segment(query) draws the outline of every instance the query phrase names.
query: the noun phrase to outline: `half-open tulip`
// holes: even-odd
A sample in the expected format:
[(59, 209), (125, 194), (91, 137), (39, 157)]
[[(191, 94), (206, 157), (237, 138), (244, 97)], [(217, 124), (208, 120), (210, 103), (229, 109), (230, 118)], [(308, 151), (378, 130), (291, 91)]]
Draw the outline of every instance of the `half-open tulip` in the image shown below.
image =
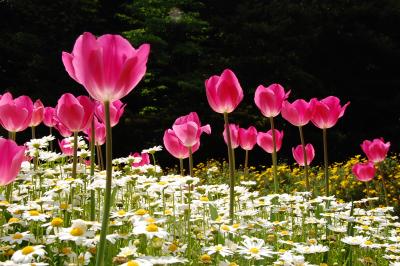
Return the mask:
[(101, 102), (112, 102), (122, 98), (132, 91), (143, 77), (146, 71), (146, 66), (150, 48), (150, 44), (143, 44), (137, 50), (125, 39), (119, 35), (106, 34), (97, 38), (91, 33), (86, 32), (79, 36), (75, 43), (72, 53), (63, 52), (62, 59), (66, 70), (71, 77), (86, 88), (91, 97)]
[(29, 126), (31, 127), (35, 127), (39, 125), (43, 120), (44, 112), (44, 106), (40, 99), (39, 99), (34, 102), (33, 107), (32, 117)]
[(257, 131), (255, 127), (253, 126), (251, 126), (247, 129), (241, 128), (240, 127), (238, 132), (239, 138), (239, 144), (242, 149), (247, 150), (252, 150), (254, 146), (257, 142)]
[[(301, 144), (294, 148), (293, 146), (292, 151), (293, 156), (297, 163), (301, 166), (305, 166), (304, 154), (303, 153), (302, 145)], [(305, 148), (307, 161), (307, 165), (310, 165), (315, 156), (315, 152), (314, 148), (312, 144), (308, 144), (304, 146), (306, 147)]]
[(56, 113), (55, 108), (51, 107), (46, 107), (44, 108), (43, 123), (48, 127), (55, 127), (58, 122), (56, 115)]
[(0, 137), (0, 186), (6, 185), (14, 181), (19, 172), (22, 163), (24, 159), (25, 146), (18, 146), (14, 141), (5, 139)]
[(313, 109), (311, 103), (306, 101), (302, 99), (298, 99), (293, 102), (294, 103), (289, 103), (288, 101), (284, 101), (282, 105), (282, 109), (281, 111), (282, 117), (293, 125), (296, 126), (303, 126), (307, 124), (308, 124), (312, 117), (313, 113)]
[(139, 158), (141, 159), (140, 162), (132, 163), (133, 168), (134, 167), (138, 167), (143, 166), (149, 164), (150, 164), (150, 158), (148, 153), (142, 153), (140, 154), (136, 152), (136, 153), (133, 154), (133, 157)]
[[(123, 104), (120, 100), (116, 100), (110, 104), (110, 123), (111, 127), (113, 127), (118, 124), (119, 121), (124, 112), (124, 107), (125, 109), (126, 104)], [(96, 106), (95, 113), (99, 120), (103, 123), (105, 123), (105, 117), (104, 106), (101, 102), (97, 102)]]
[(178, 138), (182, 143), (185, 147), (193, 147), (196, 143), (200, 141), (200, 135), (204, 132), (210, 135), (211, 131), (211, 127), (208, 124), (202, 127), (198, 116), (196, 112), (192, 112), (187, 115), (178, 118), (174, 123), (172, 128)]
[(337, 97), (333, 96), (329, 96), (319, 101), (316, 99), (312, 99), (311, 102), (313, 110), (313, 115), (311, 119), (312, 123), (317, 127), (321, 129), (325, 129), (333, 127), (337, 122), (340, 117), (342, 117), (346, 109), (350, 102), (348, 102), (343, 106), (340, 105), (340, 101)]
[(72, 132), (61, 123), (59, 121), (55, 126), (55, 127), (58, 131), (62, 137), (67, 138), (65, 137), (69, 137), (71, 136), (73, 132)]
[(374, 178), (376, 171), (376, 169), (373, 162), (368, 162), (364, 163), (358, 163), (353, 166), (352, 169), (353, 174), (356, 176), (357, 180), (364, 182), (366, 182), (371, 180)]
[(3, 128), (10, 132), (19, 132), (25, 130), (29, 125), (31, 121), (33, 110), (33, 103), (29, 96), (21, 96), (17, 98), (13, 99), (11, 93), (7, 93), (2, 96), (0, 103), (0, 122)]
[[(231, 139), (231, 145), (233, 149), (236, 149), (239, 145), (239, 125), (233, 124), (229, 124), (229, 127)], [(223, 137), (226, 144), (228, 145), (227, 134), (227, 132), (226, 127), (223, 132)]]
[(257, 106), (261, 112), (265, 117), (273, 117), (277, 116), (280, 112), (282, 108), (283, 101), (289, 96), (290, 92), (289, 90), (286, 94), (283, 87), (279, 84), (273, 84), (265, 88), (263, 85), (259, 85), (256, 90), (254, 100)]
[(239, 104), (243, 98), (243, 91), (239, 82), (233, 71), (229, 69), (225, 69), (221, 75), (221, 76), (214, 75), (205, 81), (206, 93), (207, 98), (210, 106), (215, 112), (220, 113), (231, 113)]
[[(270, 130), (266, 132), (258, 132), (257, 137), (257, 144), (265, 151), (269, 153), (273, 153), (273, 145), (272, 134), (272, 130)], [(279, 131), (275, 129), (276, 147), (276, 151), (279, 151), (281, 147), (284, 134), (284, 132), (283, 131)]]
[(371, 161), (375, 163), (378, 163), (382, 161), (386, 158), (388, 151), (390, 147), (390, 142), (384, 142), (383, 138), (377, 138), (371, 141), (369, 140), (364, 140), (362, 144), (361, 143), (361, 147), (363, 151), (366, 155), (369, 161)]
[[(104, 144), (106, 140), (106, 129), (104, 124), (100, 122), (99, 122), (97, 118), (94, 118), (95, 140), (95, 145), (100, 146)], [(89, 127), (84, 130), (84, 133), (88, 136), (88, 140), (91, 142), (91, 132), (92, 128), (90, 123)]]
[[(163, 142), (166, 149), (171, 155), (178, 159), (184, 159), (189, 157), (189, 149), (181, 142), (172, 129), (167, 129), (164, 134), (163, 138)], [(199, 146), (200, 146), (200, 142), (197, 142), (192, 148), (192, 153), (193, 153), (198, 150)]]
[(70, 93), (66, 93), (59, 99), (56, 107), (56, 111), (57, 119), (69, 130), (73, 132), (78, 132), (83, 130), (87, 128), (91, 122), (94, 112), (94, 102), (86, 96), (80, 96), (76, 98)]
[(65, 138), (60, 141), (59, 139), (58, 142), (60, 149), (63, 154), (68, 156), (72, 156), (74, 152), (73, 145), (73, 143), (67, 138)]

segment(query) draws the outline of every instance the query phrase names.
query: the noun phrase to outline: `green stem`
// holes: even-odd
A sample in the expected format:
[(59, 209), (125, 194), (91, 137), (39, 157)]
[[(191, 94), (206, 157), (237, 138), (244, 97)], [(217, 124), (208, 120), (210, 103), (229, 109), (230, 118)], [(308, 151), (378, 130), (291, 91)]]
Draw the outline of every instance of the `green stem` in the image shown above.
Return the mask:
[[(51, 139), (50, 144), (50, 151), (53, 151), (53, 142)], [(52, 136), (52, 127), (49, 127), (49, 135)]]
[(382, 174), (382, 184), (384, 195), (386, 206), (389, 207), (389, 202), (387, 194), (386, 183), (384, 178)]
[(74, 148), (73, 155), (73, 160), (72, 177), (74, 179), (76, 179), (77, 158), (78, 140), (78, 132), (74, 132), (73, 134), (74, 138), (73, 143), (73, 150)]
[(304, 170), (306, 186), (306, 190), (309, 191), (310, 191), (309, 177), (308, 170), (308, 164), (306, 150), (304, 138), (302, 127), (303, 126), (299, 126), (299, 130), (301, 143), (303, 152), (304, 164)]
[(13, 140), (15, 143), (16, 137), (16, 132), (10, 132), (9, 130), (8, 135), (8, 139)]
[(327, 140), (327, 129), (325, 128), (323, 128), (323, 141), (324, 159), (324, 169), (325, 187), (325, 193), (328, 198), (330, 194), (329, 187), (329, 180), (328, 163), (328, 159)]
[(32, 125), (31, 130), (32, 139), (36, 139), (36, 137), (35, 126), (33, 126)]
[(244, 179), (246, 180), (248, 173), (248, 158), (249, 150), (245, 150), (245, 157), (244, 172)]
[[(187, 220), (187, 228), (188, 246), (188, 257), (190, 260), (191, 252), (191, 224), (190, 220), (191, 214), (191, 180), (188, 185), (188, 208), (187, 215), (188, 213)], [(193, 177), (193, 164), (192, 147), (189, 147), (189, 166), (190, 176)]]
[(229, 164), (230, 182), (230, 205), (229, 210), (230, 224), (233, 224), (234, 220), (234, 188), (235, 184), (234, 175), (235, 169), (233, 155), (233, 151), (231, 143), (231, 137), (229, 123), (228, 117), (228, 113), (224, 113), (224, 115), (225, 129), (227, 134), (228, 148), (228, 160)]
[(96, 266), (100, 266), (104, 265), (104, 254), (106, 250), (106, 237), (108, 229), (109, 217), (110, 212), (112, 176), (112, 140), (111, 136), (110, 113), (110, 102), (106, 101), (104, 103), (106, 126), (106, 186), (104, 198), (104, 202), (102, 222), (101, 232), (99, 245), (97, 251)]
[[(92, 179), (94, 175), (95, 165), (95, 125), (94, 116), (91, 123), (91, 136), (90, 149), (91, 153), (90, 158), (90, 176)], [(90, 219), (91, 221), (95, 221), (95, 191), (92, 189), (90, 193)]]
[(180, 175), (183, 176), (184, 174), (184, 170), (183, 159), (181, 158), (179, 159), (180, 165)]
[(273, 148), (272, 158), (273, 166), (274, 187), (274, 192), (277, 193), (278, 193), (279, 189), (279, 181), (277, 173), (277, 158), (276, 143), (275, 130), (273, 117), (269, 117), (269, 119), (271, 127), (272, 134)]

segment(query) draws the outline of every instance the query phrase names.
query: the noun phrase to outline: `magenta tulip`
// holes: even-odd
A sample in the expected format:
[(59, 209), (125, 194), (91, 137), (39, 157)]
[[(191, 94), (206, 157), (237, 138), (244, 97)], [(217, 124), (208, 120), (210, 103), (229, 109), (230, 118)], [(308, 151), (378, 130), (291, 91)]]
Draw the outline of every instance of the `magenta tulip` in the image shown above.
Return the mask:
[(58, 122), (56, 115), (56, 112), (55, 108), (51, 107), (46, 107), (44, 108), (43, 123), (48, 127), (55, 127)]
[[(301, 166), (305, 166), (304, 154), (303, 153), (302, 145), (301, 144), (294, 148), (293, 146), (292, 151), (293, 156), (297, 163)], [(306, 147), (305, 148), (307, 161), (307, 165), (310, 165), (315, 156), (315, 152), (314, 148), (312, 144), (308, 144), (304, 146)]]
[(58, 139), (58, 142), (60, 149), (64, 155), (69, 156), (73, 156), (74, 152), (73, 145), (69, 139), (65, 138), (60, 141)]
[(289, 96), (290, 92), (285, 93), (284, 88), (279, 84), (273, 84), (265, 88), (263, 85), (259, 85), (256, 90), (254, 100), (257, 106), (261, 112), (265, 117), (276, 117), (280, 112), (282, 108), (283, 101)]
[(367, 156), (369, 161), (371, 161), (375, 163), (378, 163), (385, 160), (387, 154), (390, 147), (390, 142), (385, 143), (383, 139), (383, 138), (378, 139), (378, 138), (372, 141), (366, 140), (361, 144), (361, 147), (363, 151)]
[(133, 157), (140, 158), (141, 160), (141, 161), (136, 163), (132, 163), (133, 168), (134, 167), (138, 167), (143, 166), (149, 164), (150, 164), (150, 158), (148, 153), (142, 153), (140, 154), (136, 152), (136, 153), (133, 154)]
[(294, 103), (289, 103), (288, 101), (284, 101), (282, 107), (281, 113), (283, 118), (295, 126), (303, 126), (307, 124), (308, 124), (312, 117), (313, 113), (313, 109), (311, 103), (309, 103), (302, 99), (298, 99), (293, 102)]
[(311, 119), (312, 123), (317, 127), (321, 129), (325, 129), (333, 127), (337, 122), (340, 117), (342, 117), (346, 109), (350, 102), (347, 102), (343, 107), (340, 105), (340, 101), (337, 97), (333, 96), (329, 96), (319, 101), (312, 98), (311, 103), (313, 110), (313, 115)]
[[(99, 122), (97, 118), (94, 118), (94, 122), (95, 126), (94, 125), (95, 133), (95, 145), (100, 146), (104, 144), (106, 140), (106, 129), (104, 124), (100, 122)], [(88, 139), (91, 143), (91, 132), (92, 128), (90, 123), (89, 127), (84, 130), (84, 132), (88, 137)]]
[(22, 163), (24, 159), (25, 147), (23, 146), (18, 146), (14, 141), (5, 139), (0, 137), (0, 186), (6, 185), (14, 181), (19, 172)]
[(364, 182), (367, 182), (373, 179), (375, 175), (376, 171), (376, 169), (373, 162), (369, 162), (365, 163), (358, 163), (353, 166), (352, 171), (355, 176), (356, 176), (357, 180)]
[[(189, 149), (185, 146), (183, 144), (176, 135), (174, 131), (170, 129), (167, 129), (164, 134), (163, 141), (164, 145), (166, 149), (170, 154), (176, 158), (180, 159), (184, 159), (189, 157)], [(192, 148), (192, 153), (193, 153), (198, 150), (199, 146), (200, 146), (200, 142), (197, 142)]]
[(86, 96), (80, 96), (76, 98), (70, 93), (66, 93), (59, 99), (56, 107), (56, 111), (57, 119), (69, 130), (73, 132), (78, 132), (83, 130), (87, 128), (91, 122), (92, 118), (94, 114), (94, 102)]
[(62, 137), (67, 138), (65, 137), (70, 137), (72, 134), (72, 132), (61, 123), (59, 121), (55, 126), (55, 127), (58, 131)]
[[(273, 152), (272, 130), (270, 130), (266, 132), (258, 132), (257, 137), (257, 144), (265, 151), (272, 154)], [(279, 151), (281, 147), (284, 134), (284, 132), (283, 131), (279, 131), (275, 129), (276, 147), (276, 151)]]
[(33, 103), (31, 99), (27, 96), (21, 96), (17, 98), (13, 99), (11, 93), (7, 93), (2, 96), (0, 103), (0, 122), (3, 128), (10, 132), (19, 132), (25, 130), (29, 125), (31, 121), (33, 110)]
[[(116, 100), (110, 104), (110, 123), (111, 127), (113, 127), (118, 124), (119, 121), (124, 112), (124, 107), (125, 109), (126, 104), (123, 104), (120, 100)], [(95, 110), (95, 113), (98, 118), (101, 122), (105, 124), (105, 119), (104, 106), (101, 102), (97, 102)]]
[(118, 35), (105, 34), (96, 39), (93, 34), (86, 32), (79, 36), (75, 43), (72, 53), (63, 52), (62, 59), (66, 70), (73, 79), (84, 86), (92, 98), (102, 102), (112, 102), (120, 99), (127, 95), (139, 82), (143, 77), (146, 71), (146, 66), (150, 48), (150, 44), (143, 44), (136, 50), (129, 42), (129, 41)]
[(254, 146), (257, 142), (257, 131), (255, 127), (253, 126), (251, 126), (247, 129), (241, 128), (240, 127), (238, 132), (239, 136), (239, 144), (242, 149), (247, 150), (252, 150)]
[[(231, 143), (232, 149), (236, 149), (239, 145), (239, 125), (231, 124), (229, 124), (230, 133), (231, 139)], [(223, 132), (223, 137), (226, 144), (228, 145), (227, 135), (226, 128), (225, 128)]]
[(41, 102), (40, 99), (36, 100), (33, 106), (32, 118), (31, 119), (29, 126), (31, 127), (35, 127), (39, 125), (43, 120), (44, 114), (44, 106), (42, 102)]
[(215, 75), (211, 77), (205, 81), (206, 93), (207, 98), (210, 106), (215, 112), (220, 113), (231, 113), (239, 104), (243, 98), (243, 91), (239, 82), (233, 71), (227, 69), (219, 76)]
[(204, 132), (208, 134), (212, 133), (209, 125), (201, 126), (201, 124), (198, 116), (196, 112), (192, 112), (185, 116), (180, 117), (175, 121), (173, 126), (173, 130), (175, 134), (184, 146), (188, 147), (192, 147), (197, 144), (200, 140), (200, 135)]

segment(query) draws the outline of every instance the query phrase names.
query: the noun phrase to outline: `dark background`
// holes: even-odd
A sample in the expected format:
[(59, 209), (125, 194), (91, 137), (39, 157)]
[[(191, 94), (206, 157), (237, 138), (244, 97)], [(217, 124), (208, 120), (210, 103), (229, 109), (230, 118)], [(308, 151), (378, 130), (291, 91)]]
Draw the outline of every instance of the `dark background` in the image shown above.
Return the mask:
[[(207, 102), (203, 80), (214, 74), (219, 75), (226, 68), (232, 69), (240, 80), (245, 96), (243, 101), (231, 116), (231, 121), (238, 123), (243, 127), (254, 125), (261, 131), (269, 130), (269, 125), (259, 112), (253, 101), (255, 87), (278, 82), (292, 91), (289, 100), (336, 95), (344, 102), (351, 101), (350, 105), (336, 126), (328, 131), (330, 161), (339, 161), (360, 153), (360, 143), (365, 139), (382, 137), (392, 143), (391, 152), (399, 152), (400, 134), (399, 108), (400, 102), (400, 1), (394, 0), (325, 1), (251, 0), (242, 1), (190, 0), (92, 1), (88, 0), (0, 0), (0, 94), (8, 90), (15, 96), (26, 94), (35, 99), (40, 98), (46, 106), (54, 106), (62, 93), (86, 94), (85, 90), (68, 76), (61, 61), (61, 51), (70, 52), (77, 37), (85, 31), (100, 35), (107, 33), (122, 34), (136, 47), (145, 42), (152, 44), (146, 77), (123, 101), (129, 104), (120, 123), (113, 131), (114, 157), (162, 144), (163, 131), (179, 116), (195, 111), (199, 114), (202, 122), (211, 124), (213, 131), (212, 136), (202, 136), (202, 146), (195, 156), (197, 162), (210, 158), (222, 159), (227, 152), (221, 136), (223, 119), (221, 115), (213, 112)], [(292, 163), (291, 148), (299, 143), (298, 130), (280, 117), (276, 119), (277, 128), (286, 131), (279, 159)], [(305, 127), (305, 141), (313, 143), (317, 150), (316, 162), (321, 162), (322, 132), (311, 124)], [(256, 148), (251, 158), (252, 162), (270, 163), (270, 156)], [(164, 166), (175, 162), (164, 151), (157, 156)], [(20, 143), (29, 137), (29, 131), (17, 137)], [(40, 135), (47, 134), (47, 129), (43, 125), (39, 129)], [(238, 151), (240, 157), (237, 161), (242, 162), (243, 151)]]

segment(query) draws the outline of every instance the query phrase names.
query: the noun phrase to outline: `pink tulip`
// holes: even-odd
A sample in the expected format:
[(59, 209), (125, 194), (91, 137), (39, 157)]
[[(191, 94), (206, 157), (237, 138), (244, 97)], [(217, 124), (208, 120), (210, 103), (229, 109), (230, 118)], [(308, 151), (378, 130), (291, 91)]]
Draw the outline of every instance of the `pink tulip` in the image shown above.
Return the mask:
[[(164, 134), (163, 140), (165, 148), (170, 154), (176, 158), (180, 159), (184, 159), (189, 157), (189, 149), (185, 146), (182, 143), (176, 135), (174, 131), (170, 129), (167, 129)], [(193, 153), (198, 150), (199, 146), (200, 146), (200, 142), (197, 142), (192, 148), (192, 153)]]
[[(100, 146), (104, 144), (106, 140), (106, 129), (104, 124), (100, 122), (99, 122), (97, 118), (94, 118), (95, 127), (94, 125), (95, 131), (95, 145), (96, 145)], [(91, 143), (91, 129), (92, 131), (91, 124), (90, 123), (89, 127), (84, 130), (84, 132), (88, 137), (88, 139)]]
[(22, 163), (24, 159), (25, 147), (23, 146), (18, 146), (14, 141), (5, 139), (0, 137), (0, 186), (6, 185), (14, 181), (19, 172)]
[(138, 167), (143, 166), (149, 164), (150, 164), (150, 158), (148, 153), (144, 153), (140, 154), (136, 152), (136, 153), (133, 154), (133, 157), (140, 158), (141, 160), (140, 162), (136, 163), (132, 163), (133, 168), (134, 167)]
[(127, 95), (139, 82), (143, 77), (146, 71), (146, 66), (150, 48), (150, 44), (143, 44), (137, 50), (125, 39), (119, 35), (114, 35), (106, 34), (97, 38), (91, 33), (86, 32), (79, 36), (75, 43), (72, 53), (62, 52), (62, 60), (66, 70), (73, 79), (84, 86), (92, 98), (102, 102), (112, 102), (120, 99)]
[(337, 97), (333, 96), (329, 96), (319, 101), (312, 98), (311, 103), (313, 110), (313, 115), (311, 119), (312, 123), (317, 127), (321, 129), (333, 127), (337, 122), (340, 117), (342, 117), (346, 109), (350, 102), (348, 102), (341, 108), (340, 101)]
[(205, 81), (206, 93), (208, 101), (210, 106), (215, 112), (220, 113), (231, 113), (239, 104), (243, 98), (243, 91), (239, 82), (237, 78), (234, 73), (230, 70), (226, 68), (220, 76), (215, 75), (211, 77)]
[[(273, 153), (273, 151), (272, 130), (267, 131), (269, 132), (258, 132), (257, 137), (257, 144), (265, 151), (269, 153)], [(284, 132), (283, 131), (279, 131), (275, 129), (276, 149), (276, 151), (279, 151), (281, 147), (284, 134)]]
[(56, 107), (56, 111), (57, 119), (69, 130), (73, 132), (78, 132), (83, 130), (87, 128), (91, 122), (92, 118), (94, 114), (94, 105), (93, 101), (86, 96), (80, 96), (76, 98), (70, 93), (66, 93), (59, 99)]
[(35, 127), (39, 125), (43, 120), (44, 114), (44, 106), (42, 102), (41, 102), (40, 99), (36, 100), (33, 106), (33, 111), (31, 120), (29, 126), (31, 127)]
[(48, 127), (55, 127), (58, 122), (56, 115), (56, 112), (55, 108), (51, 107), (46, 107), (44, 108), (43, 123)]
[[(233, 149), (236, 149), (239, 145), (239, 125), (231, 124), (229, 124), (230, 135), (231, 139), (231, 145)], [(227, 134), (226, 127), (223, 132), (223, 137), (226, 144), (228, 145)]]
[(254, 146), (257, 142), (257, 131), (255, 127), (254, 126), (250, 126), (248, 129), (240, 128), (238, 133), (239, 135), (239, 144), (243, 150), (252, 150)]
[(67, 138), (65, 137), (70, 137), (72, 134), (72, 132), (61, 123), (59, 121), (55, 126), (55, 127), (59, 132), (62, 137)]
[(263, 85), (259, 85), (256, 90), (254, 100), (257, 106), (262, 113), (266, 117), (273, 117), (277, 116), (280, 112), (282, 108), (283, 101), (289, 96), (290, 92), (285, 93), (284, 88), (279, 84), (273, 84), (265, 88)]
[(201, 126), (201, 124), (198, 116), (196, 112), (192, 112), (185, 116), (180, 117), (175, 121), (173, 126), (173, 130), (175, 134), (184, 146), (189, 148), (195, 146), (200, 140), (200, 135), (204, 132), (208, 134), (212, 133), (209, 125)]
[(296, 126), (303, 126), (307, 124), (308, 124), (312, 117), (313, 113), (313, 109), (311, 104), (302, 99), (298, 99), (293, 102), (294, 103), (289, 103), (288, 101), (284, 101), (282, 107), (281, 113), (283, 118), (285, 119), (293, 125)]
[(357, 180), (364, 182), (367, 182), (373, 179), (375, 175), (376, 169), (373, 162), (368, 162), (366, 163), (358, 163), (353, 166), (352, 171), (355, 176), (356, 176)]
[(31, 99), (27, 96), (21, 96), (13, 100), (11, 93), (7, 93), (2, 96), (0, 103), (0, 122), (3, 128), (10, 132), (19, 132), (25, 130), (29, 125), (31, 121), (33, 110), (33, 103)]
[(61, 143), (58, 139), (59, 146), (63, 154), (67, 156), (73, 156), (74, 151), (73, 147), (73, 143), (66, 138), (65, 138), (61, 140)]
[[(292, 152), (293, 156), (297, 163), (301, 166), (305, 166), (302, 145), (298, 145), (296, 148), (292, 148)], [(305, 146), (307, 162), (307, 165), (310, 165), (315, 156), (315, 152), (314, 148), (312, 144), (309, 144), (305, 145)]]
[[(126, 105), (127, 104), (123, 104), (120, 100), (116, 100), (110, 104), (110, 121), (111, 127), (113, 127), (119, 123), (120, 118), (124, 112), (124, 109)], [(101, 122), (105, 124), (105, 117), (104, 106), (101, 102), (97, 102), (95, 110), (95, 113)]]
[(384, 160), (385, 160), (388, 151), (390, 147), (390, 142), (385, 143), (383, 139), (383, 138), (378, 139), (378, 138), (372, 141), (366, 140), (361, 144), (361, 147), (363, 151), (367, 156), (369, 161), (371, 161), (375, 163), (378, 163)]

